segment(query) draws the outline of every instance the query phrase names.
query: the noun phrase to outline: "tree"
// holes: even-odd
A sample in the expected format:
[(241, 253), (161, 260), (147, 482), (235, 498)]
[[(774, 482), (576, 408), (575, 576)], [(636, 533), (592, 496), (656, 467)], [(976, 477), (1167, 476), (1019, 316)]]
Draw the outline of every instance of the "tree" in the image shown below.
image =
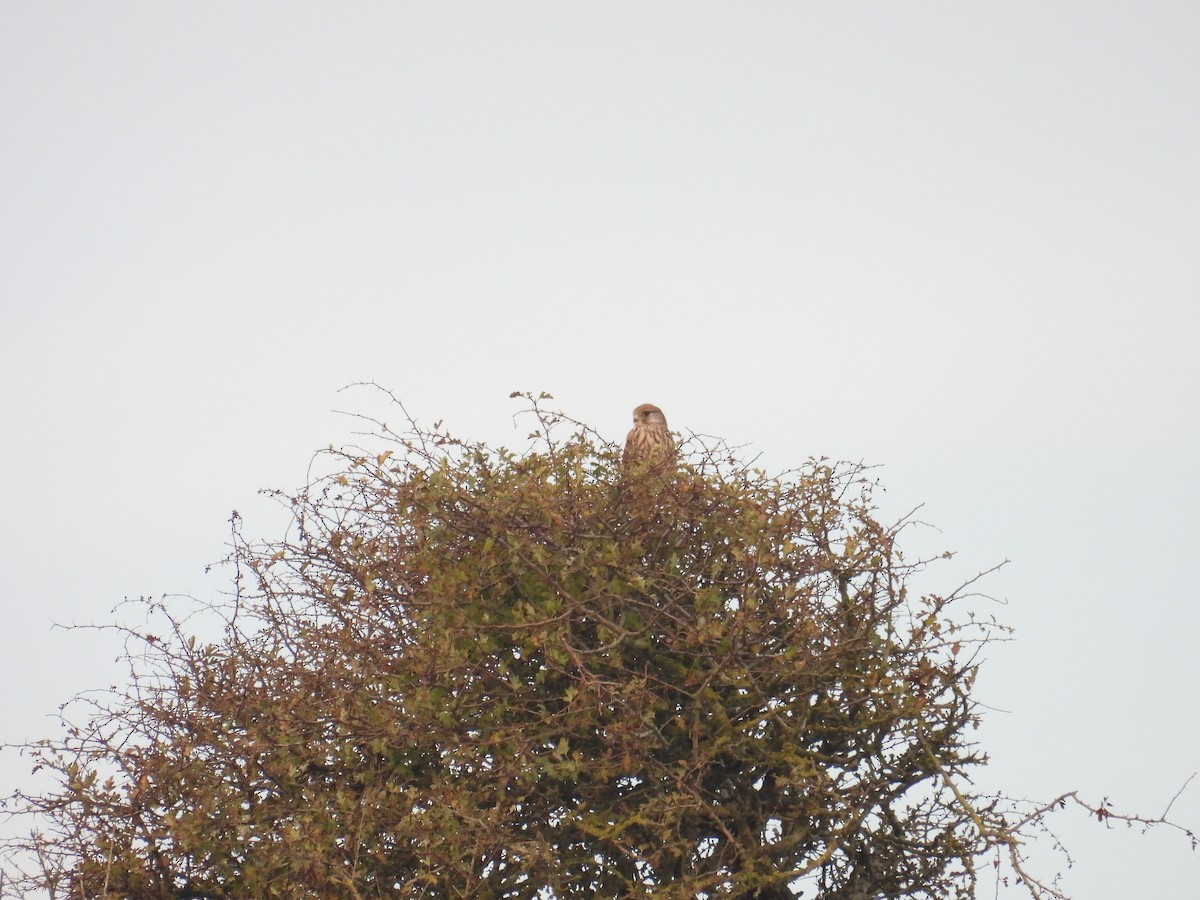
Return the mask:
[(542, 397), (529, 397), (538, 425), (535, 445), (523, 455), (456, 439), (441, 429), (377, 430), (377, 447), (328, 452), (331, 471), (294, 495), (278, 495), (295, 514), (291, 538), (267, 544), (243, 541), (235, 512), (235, 595), (206, 612), (225, 617), (220, 640), (201, 642), (171, 604), (151, 603), (152, 625), (127, 629), (133, 676), (127, 690), (94, 701), (81, 722), (66, 721), (65, 737), (32, 747), (39, 765), (57, 775), (55, 789), (12, 799), (44, 829), (10, 848), (38, 864), (9, 883), (63, 897), (699, 897), (788, 898), (799, 889), (827, 900), (974, 897), (982, 862), (1008, 861), (1034, 897), (1061, 895), (1024, 873), (1019, 843), (1056, 803), (1026, 810), (973, 792), (966, 774), (985, 760), (969, 736), (980, 714), (971, 692), (980, 648), (1004, 629), (971, 614), (967, 585), (941, 595), (910, 594), (909, 581), (927, 561), (906, 559), (897, 544), (906, 523), (880, 524), (871, 500), (872, 476), (863, 466), (819, 460), (774, 477), (746, 465), (725, 445), (686, 444), (676, 472), (653, 466), (622, 472), (618, 448), (582, 425), (540, 408)]

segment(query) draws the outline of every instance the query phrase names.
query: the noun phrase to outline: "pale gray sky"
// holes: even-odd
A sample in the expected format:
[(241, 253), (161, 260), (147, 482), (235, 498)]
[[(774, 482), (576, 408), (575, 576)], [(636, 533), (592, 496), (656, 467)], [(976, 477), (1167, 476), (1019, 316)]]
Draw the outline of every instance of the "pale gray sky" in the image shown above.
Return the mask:
[[(275, 537), (281, 524), (255, 490), (301, 484), (314, 448), (350, 439), (351, 422), (330, 412), (369, 404), (337, 388), (372, 378), (394, 389), (414, 413), (470, 437), (517, 444), (511, 389), (550, 390), (564, 408), (619, 439), (637, 402), (658, 402), (675, 426), (751, 443), (771, 468), (823, 454), (880, 463), (889, 510), (926, 503), (921, 516), (941, 528), (914, 540), (961, 551), (944, 580), (1011, 558), (989, 584), (1019, 640), (993, 649), (978, 694), (996, 708), (980, 735), (994, 757), (984, 783), (1037, 797), (1075, 788), (1154, 814), (1200, 764), (1200, 621), (1196, 582), (1200, 381), (1200, 4), (1096, 1), (1064, 3), (564, 3), (354, 4), (0, 3), (0, 412), (3, 425), (0, 560), (5, 574), (0, 741), (52, 733), (51, 713), (73, 692), (111, 682), (116, 648), (99, 635), (51, 631), (52, 622), (101, 621), (124, 595), (216, 594), (226, 583), (202, 568), (223, 555), (230, 509), (247, 514), (247, 531)], [(1077, 857), (1066, 879), (1078, 897), (1195, 900), (1200, 861), (1175, 834), (1134, 835), (1065, 816), (1061, 827)], [(1200, 784), (1175, 803), (1177, 818), (1200, 827)], [(6, 790), (28, 766), (5, 755), (0, 770)]]

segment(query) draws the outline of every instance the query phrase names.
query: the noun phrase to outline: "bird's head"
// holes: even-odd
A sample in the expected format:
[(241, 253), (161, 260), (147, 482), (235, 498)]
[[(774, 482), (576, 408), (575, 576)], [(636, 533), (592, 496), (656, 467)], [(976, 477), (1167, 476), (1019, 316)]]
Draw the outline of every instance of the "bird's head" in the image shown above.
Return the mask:
[(665, 416), (660, 408), (652, 404), (644, 403), (635, 408), (633, 412), (633, 420), (635, 425), (649, 425), (656, 424), (666, 426), (666, 421)]

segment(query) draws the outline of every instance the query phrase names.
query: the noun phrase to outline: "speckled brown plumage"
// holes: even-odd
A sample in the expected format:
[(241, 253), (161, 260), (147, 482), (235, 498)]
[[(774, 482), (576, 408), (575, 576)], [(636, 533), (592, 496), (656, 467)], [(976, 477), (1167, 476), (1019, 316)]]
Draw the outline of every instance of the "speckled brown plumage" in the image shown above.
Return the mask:
[(673, 460), (675, 452), (674, 442), (670, 434), (664, 414), (660, 408), (652, 404), (644, 403), (633, 410), (634, 428), (628, 433), (623, 453), (622, 462), (626, 469), (635, 466), (651, 457), (658, 458), (664, 461)]

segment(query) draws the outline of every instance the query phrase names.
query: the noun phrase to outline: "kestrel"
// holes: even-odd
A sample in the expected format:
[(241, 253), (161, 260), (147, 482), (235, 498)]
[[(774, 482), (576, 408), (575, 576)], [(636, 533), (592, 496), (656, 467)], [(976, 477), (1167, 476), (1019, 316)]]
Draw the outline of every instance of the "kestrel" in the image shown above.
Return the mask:
[(669, 432), (666, 420), (662, 410), (653, 404), (646, 403), (638, 406), (633, 412), (634, 428), (628, 433), (622, 457), (623, 466), (627, 469), (638, 464), (651, 457), (667, 460), (673, 458), (675, 451), (674, 442)]

